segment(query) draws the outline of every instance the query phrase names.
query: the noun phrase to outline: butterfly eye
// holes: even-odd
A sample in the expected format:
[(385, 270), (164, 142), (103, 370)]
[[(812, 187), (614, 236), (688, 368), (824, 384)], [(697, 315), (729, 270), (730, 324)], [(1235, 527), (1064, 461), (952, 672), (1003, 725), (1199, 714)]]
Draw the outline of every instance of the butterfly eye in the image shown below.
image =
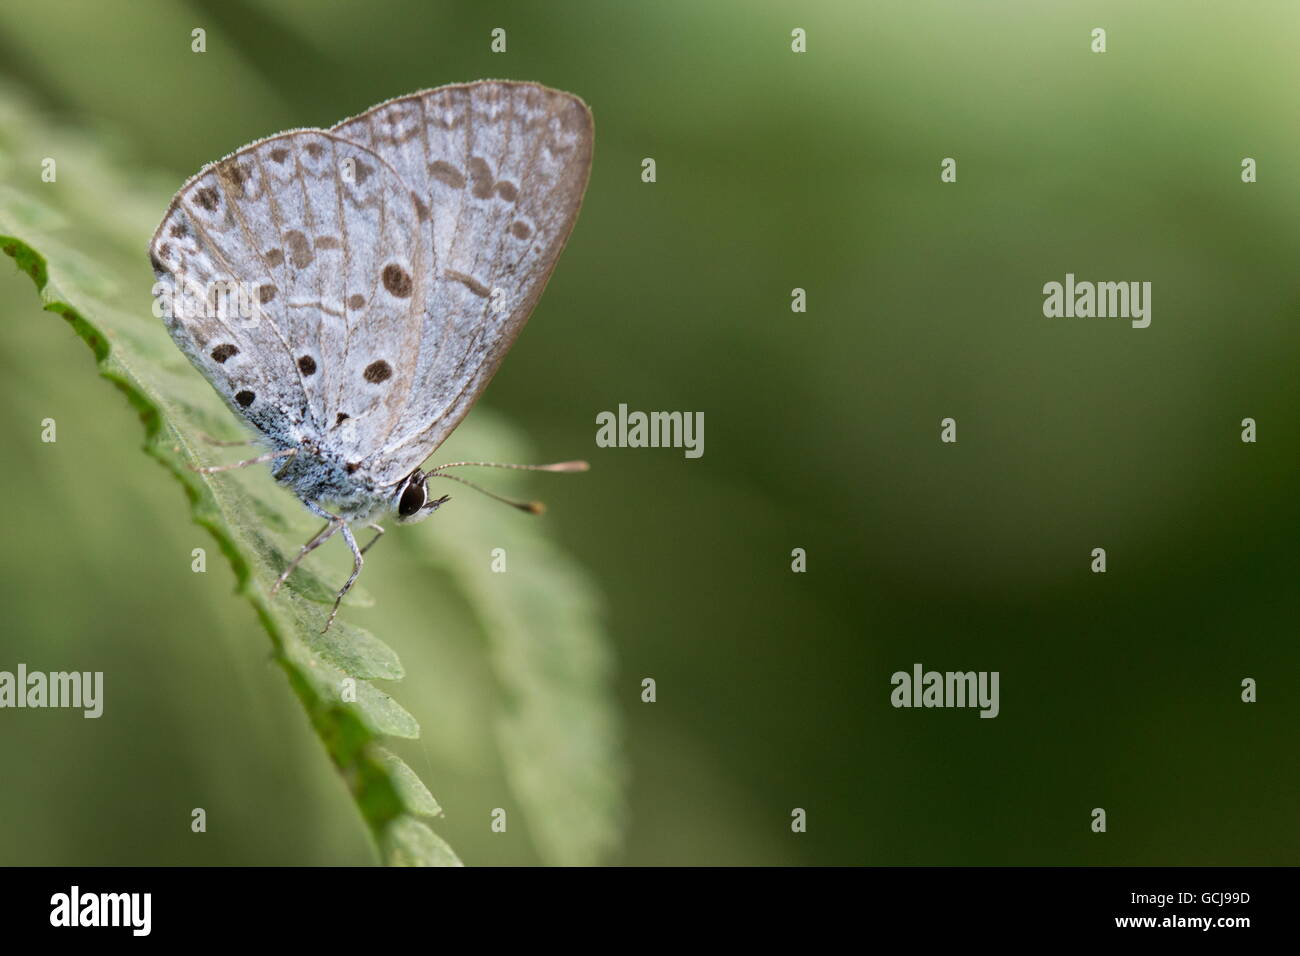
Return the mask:
[(400, 517), (409, 517), (419, 512), (426, 502), (426, 492), (423, 475), (418, 475), (410, 480), (400, 499), (398, 513)]

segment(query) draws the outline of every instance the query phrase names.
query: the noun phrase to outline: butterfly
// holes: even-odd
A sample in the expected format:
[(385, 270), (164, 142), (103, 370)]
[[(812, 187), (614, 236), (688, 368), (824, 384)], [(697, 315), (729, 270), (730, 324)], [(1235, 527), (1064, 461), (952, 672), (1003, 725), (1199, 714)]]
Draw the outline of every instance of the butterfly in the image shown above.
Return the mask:
[[(426, 518), (448, 500), (428, 491), (434, 477), (466, 482), (445, 469), (488, 462), (453, 462), (425, 471), (422, 465), (463, 419), (490, 381), (536, 304), (575, 224), (588, 182), (593, 154), (593, 116), (579, 97), (533, 83), (489, 80), (422, 91), (387, 101), (328, 129), (294, 129), (253, 143), (196, 173), (175, 195), (150, 244), (164, 324), (177, 345), (238, 416), (254, 428), (268, 452), (246, 461), (197, 469), (206, 473), (270, 462), (276, 479), (327, 523), (283, 570), (271, 593), (275, 593), (306, 555), (338, 532), (354, 556), (353, 572), (338, 593), (325, 628), (362, 570), (364, 554), (384, 532), (375, 519), (393, 513), (401, 524)], [(586, 462), (499, 466), (532, 470), (582, 471)], [(360, 549), (351, 527), (362, 522), (378, 533)], [(540, 505), (492, 496), (537, 514)]]

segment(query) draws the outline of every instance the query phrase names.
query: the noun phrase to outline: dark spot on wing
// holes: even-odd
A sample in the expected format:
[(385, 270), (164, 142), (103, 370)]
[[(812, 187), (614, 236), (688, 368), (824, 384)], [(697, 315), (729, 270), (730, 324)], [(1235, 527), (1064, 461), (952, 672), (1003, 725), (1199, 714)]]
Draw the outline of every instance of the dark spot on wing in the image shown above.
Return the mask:
[(255, 395), (252, 391), (246, 390), (240, 390), (235, 396), (236, 402), (242, 407), (246, 408), (250, 406), (255, 399)]
[(271, 284), (263, 284), (258, 289), (258, 293), (259, 301), (264, 304), (273, 300), (277, 293), (277, 287)]
[(363, 308), (366, 302), (365, 297), (359, 294), (354, 294), (347, 299), (347, 304), (350, 309), (357, 310)]
[(429, 165), (428, 170), (431, 177), (453, 188), (459, 189), (464, 187), (466, 182), (465, 176), (453, 165), (443, 160), (439, 160)]
[(245, 197), (245, 191), (244, 184), (249, 180), (250, 174), (248, 165), (230, 160), (218, 166), (218, 173), (225, 181), (229, 190), (237, 199)]
[(314, 255), (306, 236), (302, 232), (295, 230), (291, 230), (284, 235), (290, 251), (290, 261), (297, 269), (303, 269), (313, 261)]
[(211, 356), (217, 363), (224, 363), (230, 358), (240, 353), (239, 350), (234, 344), (220, 344), (211, 352)]
[(264, 255), (266, 262), (272, 266), (277, 267), (283, 263), (284, 259), (283, 250), (276, 248), (267, 251)]
[(491, 198), (495, 182), (489, 166), (482, 157), (471, 157), (469, 164), (469, 173), (473, 183), (471, 193), (475, 198), (484, 199)]
[(281, 147), (271, 149), (270, 154), (271, 159), (278, 164), (282, 164), (288, 156), (288, 150)]
[(303, 375), (308, 376), (313, 375), (316, 371), (317, 366), (315, 361), (310, 355), (303, 355), (298, 359), (297, 364), (300, 371)]
[(392, 374), (392, 370), (389, 364), (383, 360), (377, 360), (366, 367), (363, 374), (366, 381), (376, 385), (390, 378)]
[(382, 280), (385, 287), (393, 296), (400, 298), (406, 298), (411, 296), (413, 288), (412, 278), (399, 266), (395, 264), (389, 264), (382, 270)]
[(448, 270), (445, 274), (449, 278), (462, 283), (474, 293), (481, 297), (488, 297), (491, 291), (482, 283), (472, 277), (453, 270)]
[(516, 238), (523, 239), (529, 238), (532, 234), (532, 228), (526, 223), (521, 220), (516, 220), (511, 227), (511, 232)]
[(340, 425), (351, 417), (346, 413), (339, 412), (337, 416), (335, 424), (336, 426)]
[(209, 211), (214, 211), (219, 203), (219, 193), (212, 187), (202, 187), (195, 192), (195, 202), (203, 208)]
[(356, 472), (360, 467), (360, 462), (348, 462), (345, 467), (345, 471), (349, 474)]

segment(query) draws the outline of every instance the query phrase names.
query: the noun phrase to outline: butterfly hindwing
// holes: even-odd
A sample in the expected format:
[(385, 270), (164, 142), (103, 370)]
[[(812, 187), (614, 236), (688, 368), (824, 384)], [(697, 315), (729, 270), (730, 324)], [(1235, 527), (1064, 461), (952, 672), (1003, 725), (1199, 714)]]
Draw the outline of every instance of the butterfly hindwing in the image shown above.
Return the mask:
[(400, 177), (378, 154), (322, 130), (298, 130), (255, 143), (200, 172), (180, 191), (155, 235), (150, 251), (165, 295), (192, 288), (210, 301), (213, 284), (235, 283), (243, 298), (218, 297), (196, 309), (174, 308), (167, 327), (180, 347), (234, 409), (279, 444), (296, 445), (306, 436), (359, 463), (379, 455), (399, 420), (417, 371), (411, 358), (419, 347), (428, 288), (428, 223), (421, 220), (420, 205)]

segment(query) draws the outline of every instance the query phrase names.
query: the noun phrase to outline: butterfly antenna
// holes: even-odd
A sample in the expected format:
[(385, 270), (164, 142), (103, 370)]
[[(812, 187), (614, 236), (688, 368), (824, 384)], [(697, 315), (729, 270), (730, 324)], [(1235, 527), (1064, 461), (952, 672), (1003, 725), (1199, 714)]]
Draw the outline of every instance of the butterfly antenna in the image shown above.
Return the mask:
[(438, 466), (426, 473), (426, 478), (444, 478), (458, 482), (519, 510), (536, 515), (543, 514), (545, 505), (539, 501), (522, 501), (508, 498), (481, 487), (465, 479), (444, 473), (445, 469), (468, 466), (504, 468), (519, 470), (556, 472), (586, 472), (590, 467), (587, 461), (578, 460), (538, 465), (469, 461), (454, 462)]
[(436, 472), (430, 472), (426, 474), (426, 478), (443, 478), (461, 483), (494, 499), (517, 509), (531, 514), (539, 515), (545, 511), (545, 505), (539, 501), (524, 501), (508, 498), (491, 491), (460, 477)]
[(427, 473), (431, 475), (450, 468), (469, 466), (503, 468), (521, 470), (557, 472), (587, 472), (590, 468), (589, 462), (581, 460), (536, 465), (532, 464), (518, 464), (474, 461), (460, 461), (437, 466)]

